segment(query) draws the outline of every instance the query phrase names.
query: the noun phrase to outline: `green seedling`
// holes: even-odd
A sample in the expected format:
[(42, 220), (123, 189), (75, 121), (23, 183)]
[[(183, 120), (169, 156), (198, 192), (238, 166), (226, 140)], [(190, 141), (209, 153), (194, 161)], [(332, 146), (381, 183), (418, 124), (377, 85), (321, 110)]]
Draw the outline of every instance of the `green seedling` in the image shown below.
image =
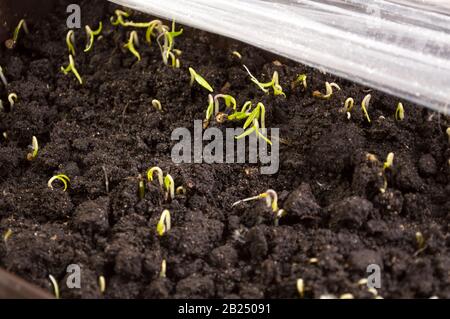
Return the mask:
[(222, 94), (217, 94), (213, 99), (212, 95), (208, 95), (208, 106), (206, 112), (206, 116), (204, 122), (204, 128), (206, 128), (209, 124), (211, 118), (213, 114), (217, 117), (216, 118), (217, 122), (221, 123), (225, 121), (227, 117), (225, 113), (220, 113), (219, 110), (220, 105), (219, 98), (220, 98), (224, 99), (226, 107), (228, 108), (232, 107), (235, 112), (236, 110), (236, 101), (234, 97), (230, 95)]
[(251, 81), (255, 83), (265, 94), (269, 93), (269, 90), (266, 88), (272, 87), (273, 91), (273, 92), (275, 96), (280, 95), (286, 96), (280, 84), (279, 83), (279, 76), (277, 71), (274, 71), (271, 81), (266, 83), (262, 83), (256, 79), (256, 77), (252, 75), (248, 68), (244, 65), (243, 66), (249, 75), (251, 79)]
[(265, 140), (268, 144), (272, 145), (272, 142), (260, 132), (260, 128), (265, 129), (265, 107), (263, 103), (259, 102), (256, 107), (248, 116), (245, 123), (244, 122), (243, 129), (247, 131), (245, 131), (241, 134), (239, 136), (235, 137), (237, 140), (246, 137), (254, 132), (258, 136)]
[(143, 179), (141, 174), (139, 174), (138, 177), (138, 188), (139, 198), (142, 199), (145, 197), (145, 190), (144, 179)]
[(189, 71), (191, 76), (190, 85), (193, 86), (194, 82), (194, 81), (207, 90), (211, 92), (213, 92), (214, 91), (210, 84), (201, 76), (191, 67), (189, 67)]
[(241, 200), (238, 201), (232, 204), (232, 208), (233, 207), (243, 202), (244, 202), (261, 199), (265, 199), (267, 207), (272, 209), (272, 210), (275, 215), (275, 225), (278, 225), (278, 222), (280, 218), (286, 215), (286, 211), (283, 209), (279, 209), (278, 204), (278, 198), (277, 194), (274, 190), (270, 189), (269, 190), (256, 196), (251, 197)]
[(175, 194), (180, 195), (185, 195), (187, 192), (186, 188), (183, 186), (178, 186), (175, 191)]
[(302, 278), (298, 278), (296, 284), (297, 290), (299, 294), (300, 298), (304, 298), (304, 280)]
[(6, 87), (8, 84), (8, 83), (5, 76), (3, 72), (3, 69), (0, 65), (0, 79), (4, 86)]
[(170, 214), (169, 210), (165, 209), (162, 213), (159, 222), (157, 223), (157, 227), (156, 229), (159, 236), (163, 236), (166, 232), (170, 231), (171, 227), (171, 223)]
[(66, 42), (68, 49), (70, 55), (75, 56), (75, 46), (74, 48), (75, 38), (74, 32), (73, 30), (69, 30), (67, 33), (66, 38)]
[(228, 116), (227, 115), (227, 120), (233, 121), (234, 120), (242, 120), (248, 118), (251, 114), (250, 109), (251, 111), (252, 106), (252, 102), (250, 101), (246, 101), (240, 111), (236, 111)]
[(106, 281), (104, 276), (102, 274), (98, 279), (99, 289), (102, 294), (104, 294), (106, 290)]
[(208, 96), (208, 107), (207, 107), (205, 119), (203, 123), (203, 128), (207, 128), (207, 127), (214, 112), (214, 100), (212, 95), (210, 93)]
[(166, 200), (175, 198), (175, 184), (173, 179), (171, 175), (169, 174), (167, 174), (164, 179), (164, 186), (166, 190), (166, 196), (165, 194)]
[(242, 55), (237, 51), (233, 51), (232, 54), (233, 55), (237, 57), (238, 59), (242, 59)]
[(30, 161), (31, 161), (37, 158), (38, 154), (39, 147), (37, 138), (34, 135), (32, 138), (32, 152), (27, 154), (27, 160)]
[(53, 189), (53, 185), (52, 185), (55, 180), (59, 180), (63, 183), (64, 187), (63, 191), (66, 191), (68, 186), (68, 184), (70, 181), (69, 177), (63, 174), (58, 174), (49, 179), (48, 183), (48, 187), (52, 189)]
[(314, 91), (312, 96), (324, 99), (328, 99), (332, 96), (333, 92), (333, 88), (334, 88), (338, 91), (342, 89), (337, 84), (333, 82), (334, 83), (325, 82), (326, 93), (324, 94), (319, 91)]
[(307, 75), (305, 74), (299, 74), (295, 80), (293, 81), (292, 86), (293, 90), (295, 88), (297, 84), (301, 83), (305, 91), (307, 88)]
[(56, 299), (60, 299), (60, 293), (59, 286), (57, 281), (53, 275), (49, 275), (49, 278), (52, 284), (54, 290), (54, 294)]
[(8, 100), (10, 104), (10, 107), (11, 111), (14, 105), (16, 101), (17, 102), (18, 97), (16, 93), (10, 93), (8, 96)]
[(21, 29), (27, 34), (29, 33), (27, 26), (27, 25), (24, 19), (21, 19), (15, 29), (13, 34), (13, 38), (12, 39), (8, 39), (5, 43), (5, 45), (8, 49), (12, 49), (16, 46)]
[(72, 72), (78, 80), (80, 84), (84, 84), (83, 83), (82, 79), (75, 66), (75, 63), (72, 55), (69, 55), (69, 64), (66, 68), (62, 67), (61, 66), (61, 71), (66, 75), (70, 72)]
[(449, 126), (446, 130), (446, 133), (448, 137), (448, 142), (450, 145), (450, 128)]
[[(117, 9), (116, 11), (115, 9), (115, 17), (114, 16), (110, 17), (110, 21), (112, 25), (116, 26), (118, 25), (127, 26), (127, 24), (124, 19), (129, 17), (129, 13), (126, 12), (122, 10)], [(115, 20), (113, 19), (115, 18)]]
[[(167, 65), (169, 57), (172, 59), (172, 66), (174, 67), (179, 66), (179, 62), (176, 58), (172, 51), (174, 44), (174, 39), (179, 36), (183, 33), (183, 28), (178, 31), (175, 30), (175, 20), (172, 23), (172, 30), (169, 32), (167, 27), (160, 27), (160, 33), (157, 38), (157, 42), (160, 48), (164, 64)], [(161, 44), (160, 38), (164, 38), (164, 42)]]
[(151, 45), (151, 37), (156, 35), (154, 35), (154, 32), (152, 31), (156, 30), (158, 33), (159, 34), (155, 36), (158, 37), (161, 34), (165, 32), (165, 31), (169, 31), (169, 28), (165, 25), (159, 20), (155, 20), (151, 21), (146, 31), (146, 35), (145, 37), (147, 42)]
[(155, 167), (150, 168), (147, 172), (147, 178), (149, 182), (152, 182), (153, 180), (153, 174), (156, 172), (161, 189), (164, 185), (163, 170), (162, 172), (161, 168), (155, 166)]
[(367, 94), (364, 98), (361, 104), (361, 108), (366, 118), (369, 123), (371, 122), (367, 109), (368, 109), (369, 103), (371, 99), (371, 95), (369, 94)]
[(385, 192), (387, 189), (387, 179), (385, 171), (392, 168), (394, 159), (394, 153), (390, 152), (387, 156), (386, 160), (383, 165), (382, 176), (383, 174), (384, 183), (382, 188), (380, 188), (381, 193), (385, 193)]
[(163, 259), (161, 264), (161, 268), (159, 276), (161, 278), (165, 278), (166, 276), (166, 274), (167, 264), (165, 259)]
[(88, 39), (88, 40), (85, 50), (84, 48), (84, 52), (86, 52), (90, 51), (93, 46), (95, 38), (95, 36), (99, 36), (102, 31), (103, 24), (100, 20), (98, 29), (96, 30), (95, 31), (90, 28), (90, 26), (86, 25), (85, 28)]
[(141, 59), (141, 57), (139, 53), (136, 49), (135, 46), (139, 46), (139, 42), (138, 35), (136, 31), (131, 31), (130, 34), (128, 42), (123, 46), (125, 48), (129, 50), (138, 60), (139, 62)]
[(8, 240), (11, 236), (13, 233), (13, 232), (10, 228), (4, 233), (3, 238), (3, 240), (5, 244), (6, 244)]
[(152, 102), (153, 107), (159, 111), (162, 112), (163, 110), (162, 111), (162, 106), (160, 101), (156, 99), (153, 99)]
[(404, 118), (404, 108), (402, 103), (400, 102), (399, 102), (396, 109), (395, 115), (395, 119), (398, 121), (402, 121)]
[(217, 94), (214, 98), (215, 114), (218, 114), (220, 105), (219, 99), (222, 98), (225, 102), (226, 107), (228, 108), (232, 107), (233, 110), (236, 111), (236, 108), (237, 104), (235, 99), (233, 96), (225, 94)]

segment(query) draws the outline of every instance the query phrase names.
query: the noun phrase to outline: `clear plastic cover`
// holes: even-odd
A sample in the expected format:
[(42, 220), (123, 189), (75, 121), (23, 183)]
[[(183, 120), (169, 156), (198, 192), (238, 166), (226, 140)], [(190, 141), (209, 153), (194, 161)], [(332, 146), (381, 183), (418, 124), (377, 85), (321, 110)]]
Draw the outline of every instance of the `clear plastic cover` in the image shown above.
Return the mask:
[(110, 0), (116, 3), (141, 11), (168, 19), (174, 19), (178, 22), (239, 40), (337, 75), (384, 91), (450, 115), (450, 2), (435, 0), (376, 0), (372, 1), (360, 0), (177, 0)]

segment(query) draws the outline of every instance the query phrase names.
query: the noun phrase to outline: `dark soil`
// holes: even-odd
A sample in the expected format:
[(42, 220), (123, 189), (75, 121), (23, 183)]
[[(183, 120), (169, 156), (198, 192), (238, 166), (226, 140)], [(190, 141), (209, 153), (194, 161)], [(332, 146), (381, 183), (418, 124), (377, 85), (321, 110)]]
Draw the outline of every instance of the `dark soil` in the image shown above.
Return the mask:
[[(103, 1), (84, 1), (82, 5), (82, 23), (97, 27), (100, 17), (104, 24), (103, 36), (89, 53), (84, 54), (85, 29), (76, 30), (77, 52), (75, 61), (85, 83), (81, 87), (72, 74), (65, 76), (59, 69), (68, 62), (65, 5), (59, 5), (42, 21), (28, 21), (30, 35), (21, 37), (15, 50), (0, 49), (0, 63), (9, 82), (9, 87), (0, 86), (0, 95), (6, 110), (0, 116), (1, 143), (0, 152), (0, 233), (13, 232), (6, 242), (0, 241), (0, 266), (50, 291), (49, 273), (58, 278), (64, 298), (297, 298), (296, 280), (301, 277), (305, 283), (305, 298), (317, 298), (322, 295), (350, 293), (359, 298), (374, 297), (358, 280), (367, 276), (366, 265), (377, 262), (382, 268), (382, 286), (378, 293), (384, 297), (450, 297), (450, 147), (445, 130), (450, 124), (449, 118), (405, 102), (405, 121), (396, 121), (394, 115), (398, 99), (373, 90), (369, 111), (372, 123), (365, 121), (359, 105), (369, 88), (318, 71), (249, 46), (189, 28), (176, 40), (176, 47), (182, 51), (180, 70), (164, 66), (156, 42), (151, 47), (141, 41), (142, 62), (122, 49), (130, 29), (110, 26), (109, 19), (116, 7)], [(262, 101), (267, 107), (267, 127), (280, 127), (280, 169), (276, 175), (260, 175), (258, 164), (174, 164), (171, 159), (171, 132), (178, 127), (193, 128), (194, 120), (203, 120), (208, 92), (198, 86), (189, 87), (189, 65), (205, 77), (212, 86), (235, 96), (240, 106), (247, 100)], [(138, 197), (138, 176), (155, 164), (174, 176), (177, 186), (184, 185), (188, 192), (167, 203), (155, 182), (147, 185), (145, 199)], [(271, 212), (261, 200), (232, 207), (232, 202), (264, 192), (268, 188), (276, 190), (286, 214), (275, 227)], [(258, 79), (268, 82), (276, 69), (287, 98), (263, 94), (249, 79), (241, 64), (246, 64)], [(82, 270), (82, 289), (68, 289), (65, 284), (66, 266), (79, 263)], [(164, 208), (172, 212), (172, 229), (162, 237), (157, 236), (156, 224)], [(324, 91), (324, 81), (337, 82), (342, 89), (326, 101), (311, 96), (314, 90)], [(394, 166), (386, 172), (389, 189), (383, 194), (378, 189), (383, 185), (382, 166), (388, 152), (395, 152)], [(54, 190), (47, 188), (47, 180), (59, 172), (72, 178), (66, 193), (56, 181)], [(26, 158), (33, 135), (41, 143), (38, 158), (30, 162)], [(356, 103), (350, 120), (339, 110), (350, 95)], [(308, 75), (308, 89), (290, 86), (300, 72)], [(15, 91), (20, 99), (11, 111), (6, 97)], [(98, 275), (105, 275), (107, 288), (104, 295), (99, 294)], [(165, 112), (159, 113), (150, 105), (153, 98), (159, 99)], [(167, 277), (159, 278), (162, 259), (167, 259)], [(425, 248), (419, 249), (415, 232), (423, 233)], [(133, 13), (134, 21), (148, 21), (150, 17)], [(242, 61), (231, 54), (234, 49), (242, 53)], [(367, 153), (375, 154), (379, 161), (368, 160)], [(108, 193), (105, 184), (105, 170), (109, 182)]]

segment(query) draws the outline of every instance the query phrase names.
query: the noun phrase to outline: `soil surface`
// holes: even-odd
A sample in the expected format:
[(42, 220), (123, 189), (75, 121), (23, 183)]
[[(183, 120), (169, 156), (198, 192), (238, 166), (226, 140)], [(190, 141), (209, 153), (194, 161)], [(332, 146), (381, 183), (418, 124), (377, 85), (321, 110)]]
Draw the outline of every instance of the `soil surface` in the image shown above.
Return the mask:
[[(131, 28), (112, 26), (109, 20), (117, 7), (104, 1), (86, 1), (81, 3), (83, 23), (96, 28), (100, 18), (104, 26), (102, 37), (96, 41), (91, 52), (84, 53), (85, 29), (76, 30), (76, 65), (85, 83), (81, 86), (72, 74), (64, 75), (59, 68), (68, 64), (65, 4), (56, 5), (53, 12), (40, 21), (28, 21), (29, 35), (22, 34), (15, 49), (0, 48), (0, 63), (10, 84), (0, 87), (4, 110), (0, 115), (1, 142), (0, 153), (0, 234), (13, 233), (0, 243), (0, 266), (50, 291), (52, 287), (48, 276), (52, 275), (58, 280), (63, 298), (298, 298), (297, 279), (304, 279), (304, 298), (351, 293), (356, 298), (374, 298), (374, 294), (358, 281), (367, 276), (366, 267), (375, 263), (381, 267), (381, 286), (377, 295), (384, 297), (450, 298), (450, 144), (445, 131), (450, 124), (449, 118), (404, 101), (405, 119), (397, 122), (394, 115), (399, 99), (248, 46), (186, 27), (174, 46), (181, 51), (181, 69), (164, 66), (156, 41), (150, 46), (144, 42), (145, 29), (139, 29), (141, 62), (123, 48)], [(232, 94), (241, 106), (246, 101), (263, 102), (267, 109), (266, 127), (280, 128), (280, 169), (276, 175), (260, 175), (258, 164), (174, 164), (171, 159), (171, 132), (179, 126), (193, 130), (194, 120), (204, 119), (208, 92), (198, 85), (190, 86), (190, 65), (219, 92)], [(138, 197), (138, 177), (155, 164), (172, 175), (177, 186), (183, 185), (187, 192), (168, 203), (156, 181), (146, 184), (145, 198)], [(262, 199), (231, 207), (235, 201), (262, 193), (268, 189), (277, 190), (280, 206), (288, 212), (275, 227), (272, 212)], [(259, 80), (266, 83), (277, 70), (286, 96), (265, 95), (249, 78), (241, 64), (246, 65)], [(81, 268), (81, 289), (68, 289), (66, 267), (77, 263)], [(172, 229), (161, 237), (157, 235), (156, 225), (163, 209), (170, 209)], [(325, 81), (337, 83), (341, 87), (327, 100), (312, 97), (312, 91), (325, 91)], [(46, 185), (49, 179), (60, 172), (71, 178), (67, 192), (57, 180), (52, 190)], [(372, 123), (366, 121), (359, 105), (369, 91), (372, 97), (368, 111)], [(33, 135), (39, 142), (39, 156), (31, 162), (27, 160)], [(356, 103), (349, 120), (341, 110), (347, 97), (353, 97)], [(307, 88), (291, 85), (297, 74), (307, 73)], [(393, 166), (383, 172), (383, 164), (389, 152), (395, 153)], [(13, 91), (18, 95), (18, 100), (11, 109), (6, 96)], [(100, 275), (106, 278), (106, 292), (102, 294), (97, 283)], [(149, 21), (152, 17), (131, 12), (134, 21)], [(243, 123), (213, 123), (211, 127), (237, 127)], [(152, 99), (160, 99), (164, 112), (159, 112), (152, 105)], [(166, 278), (159, 277), (163, 258), (167, 263)], [(423, 243), (418, 242), (416, 232), (422, 233)], [(231, 53), (236, 50), (242, 55), (242, 60)], [(384, 175), (387, 181), (387, 191), (383, 192)]]

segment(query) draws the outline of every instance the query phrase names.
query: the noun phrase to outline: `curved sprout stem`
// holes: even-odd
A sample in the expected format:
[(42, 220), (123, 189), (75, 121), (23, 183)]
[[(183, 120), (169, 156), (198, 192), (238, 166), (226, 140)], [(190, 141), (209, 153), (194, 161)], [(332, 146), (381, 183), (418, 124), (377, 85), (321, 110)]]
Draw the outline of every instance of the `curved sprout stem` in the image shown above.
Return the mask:
[(32, 148), (33, 152), (27, 154), (27, 160), (31, 161), (37, 158), (39, 147), (37, 138), (34, 135), (32, 138)]
[(153, 175), (156, 171), (158, 179), (158, 180), (161, 187), (163, 187), (164, 186), (163, 173), (162, 169), (156, 166), (151, 168), (147, 171), (147, 178), (149, 182), (153, 181)]
[(366, 118), (369, 123), (371, 122), (367, 109), (368, 109), (369, 103), (371, 99), (371, 95), (369, 94), (367, 94), (364, 98), (361, 104), (361, 108)]
[(59, 180), (63, 183), (64, 187), (63, 191), (66, 191), (68, 186), (68, 184), (70, 181), (69, 177), (63, 174), (58, 174), (49, 179), (48, 183), (48, 187), (52, 189), (53, 189), (53, 185), (52, 184), (55, 180)]
[(404, 108), (402, 103), (400, 102), (399, 102), (396, 109), (395, 115), (395, 119), (398, 121), (402, 121), (404, 118)]
[(75, 66), (75, 63), (72, 55), (69, 55), (69, 64), (66, 68), (62, 67), (61, 66), (61, 71), (66, 75), (70, 72), (74, 73), (80, 84), (84, 84), (83, 83), (82, 79)]
[(54, 294), (56, 299), (60, 299), (60, 293), (59, 286), (57, 281), (53, 275), (49, 275), (49, 278), (52, 284), (54, 290)]
[(75, 56), (75, 46), (74, 48), (75, 38), (74, 32), (72, 29), (68, 31), (66, 37), (66, 42), (68, 49), (70, 55)]
[(164, 186), (166, 190), (166, 199), (174, 199), (175, 197), (175, 184), (173, 179), (171, 175), (169, 174), (167, 174), (164, 179)]
[(139, 53), (136, 49), (135, 46), (139, 46), (139, 41), (137, 32), (133, 30), (130, 33), (128, 41), (123, 47), (128, 49), (137, 59), (139, 62), (141, 59), (141, 57)]
[(90, 26), (86, 25), (85, 28), (88, 38), (88, 42), (84, 50), (84, 52), (86, 52), (90, 51), (93, 46), (95, 38), (95, 36), (98, 36), (101, 32), (103, 27), (102, 20), (101, 22), (100, 20), (98, 29), (96, 30), (95, 31), (90, 28)]
[(171, 227), (171, 219), (169, 210), (165, 209), (162, 213), (160, 217), (159, 221), (157, 225), (157, 232), (159, 236), (163, 236), (166, 232), (170, 231)]
[(103, 294), (105, 293), (106, 289), (106, 281), (104, 276), (102, 275), (100, 275), (98, 279), (99, 287), (100, 292)]

